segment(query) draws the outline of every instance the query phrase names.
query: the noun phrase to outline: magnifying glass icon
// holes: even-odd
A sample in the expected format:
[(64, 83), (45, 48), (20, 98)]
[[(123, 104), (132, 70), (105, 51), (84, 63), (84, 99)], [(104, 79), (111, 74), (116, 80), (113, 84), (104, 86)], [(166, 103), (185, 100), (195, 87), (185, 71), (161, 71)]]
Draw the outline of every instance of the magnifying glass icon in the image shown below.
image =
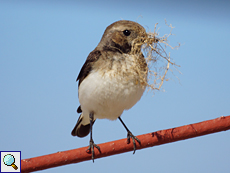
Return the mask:
[(12, 166), (16, 171), (18, 168), (15, 164), (15, 159), (13, 155), (9, 154), (8, 154), (4, 156), (3, 160), (4, 164), (8, 166)]

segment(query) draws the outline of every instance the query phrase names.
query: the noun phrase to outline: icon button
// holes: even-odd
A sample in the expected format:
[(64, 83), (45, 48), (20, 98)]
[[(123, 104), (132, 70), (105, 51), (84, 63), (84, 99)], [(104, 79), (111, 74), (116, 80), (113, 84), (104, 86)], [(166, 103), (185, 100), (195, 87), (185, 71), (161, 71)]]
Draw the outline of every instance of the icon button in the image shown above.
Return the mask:
[(13, 155), (12, 154), (8, 154), (4, 156), (3, 160), (4, 164), (8, 166), (12, 166), (16, 171), (18, 168), (15, 164), (15, 159)]
[(0, 157), (1, 155), (0, 164), (0, 173), (11, 173), (18, 172), (20, 173), (21, 171), (21, 151), (0, 151)]

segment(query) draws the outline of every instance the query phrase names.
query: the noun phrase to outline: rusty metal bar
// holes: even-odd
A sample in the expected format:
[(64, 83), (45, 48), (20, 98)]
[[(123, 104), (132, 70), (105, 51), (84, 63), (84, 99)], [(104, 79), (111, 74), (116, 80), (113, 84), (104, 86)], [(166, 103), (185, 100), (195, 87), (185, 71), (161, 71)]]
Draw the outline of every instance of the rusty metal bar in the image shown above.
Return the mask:
[[(214, 119), (193, 124), (183, 126), (154, 132), (137, 136), (141, 141), (141, 147), (137, 142), (137, 149), (141, 149), (154, 146), (172, 142), (178, 141), (200, 136), (218, 132), (228, 130), (230, 129), (230, 116), (221, 116), (221, 117)], [(73, 163), (77, 163), (88, 160), (91, 160), (91, 154), (86, 152), (87, 147), (80, 148), (66, 151), (59, 152), (52, 154), (21, 160), (21, 171), (25, 173), (28, 172), (37, 171)], [(133, 143), (127, 144), (127, 139), (123, 139), (119, 140), (105, 143), (99, 145), (101, 149), (101, 155), (95, 148), (95, 159), (131, 151), (133, 150)]]

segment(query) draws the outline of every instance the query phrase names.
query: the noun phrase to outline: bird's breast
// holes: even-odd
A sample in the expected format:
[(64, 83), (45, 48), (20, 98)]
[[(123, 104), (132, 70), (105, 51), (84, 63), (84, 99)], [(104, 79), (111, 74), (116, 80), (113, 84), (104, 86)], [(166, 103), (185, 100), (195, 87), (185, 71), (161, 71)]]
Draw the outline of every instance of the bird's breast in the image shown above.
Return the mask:
[(79, 99), (83, 113), (83, 114), (88, 115), (93, 110), (95, 118), (105, 118), (113, 120), (117, 119), (122, 113), (125, 109), (129, 109), (139, 101), (145, 89), (145, 86), (141, 84), (140, 76), (138, 73), (136, 61), (134, 57), (130, 56), (131, 57), (115, 57), (108, 59), (100, 59), (98, 63), (94, 67), (90, 74), (83, 80), (79, 87)]

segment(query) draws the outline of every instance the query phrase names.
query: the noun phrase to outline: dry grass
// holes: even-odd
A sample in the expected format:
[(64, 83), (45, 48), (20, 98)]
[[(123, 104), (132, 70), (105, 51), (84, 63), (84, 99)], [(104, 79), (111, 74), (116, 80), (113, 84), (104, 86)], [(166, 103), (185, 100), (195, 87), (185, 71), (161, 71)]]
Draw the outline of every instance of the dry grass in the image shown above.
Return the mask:
[[(170, 56), (170, 51), (167, 55), (166, 50), (166, 48), (175, 49), (180, 47), (180, 44), (174, 47), (169, 44), (168, 38), (172, 35), (172, 31), (174, 27), (172, 27), (171, 23), (169, 26), (165, 20), (165, 24), (170, 28), (170, 32), (161, 37), (159, 35), (157, 32), (157, 22), (155, 25), (154, 31), (152, 32), (148, 32), (146, 37), (139, 37), (134, 40), (131, 54), (136, 54), (140, 49), (140, 45), (142, 48), (142, 52), (139, 53), (143, 53), (146, 60), (147, 66), (148, 67), (145, 73), (146, 73), (147, 78), (142, 75), (140, 75), (141, 80), (141, 84), (147, 86), (149, 90), (159, 90), (161, 89), (164, 82), (169, 80), (167, 77), (168, 71), (173, 72), (173, 68), (174, 69), (178, 71), (177, 67), (181, 67), (175, 63)], [(141, 74), (141, 71), (137, 73)]]

